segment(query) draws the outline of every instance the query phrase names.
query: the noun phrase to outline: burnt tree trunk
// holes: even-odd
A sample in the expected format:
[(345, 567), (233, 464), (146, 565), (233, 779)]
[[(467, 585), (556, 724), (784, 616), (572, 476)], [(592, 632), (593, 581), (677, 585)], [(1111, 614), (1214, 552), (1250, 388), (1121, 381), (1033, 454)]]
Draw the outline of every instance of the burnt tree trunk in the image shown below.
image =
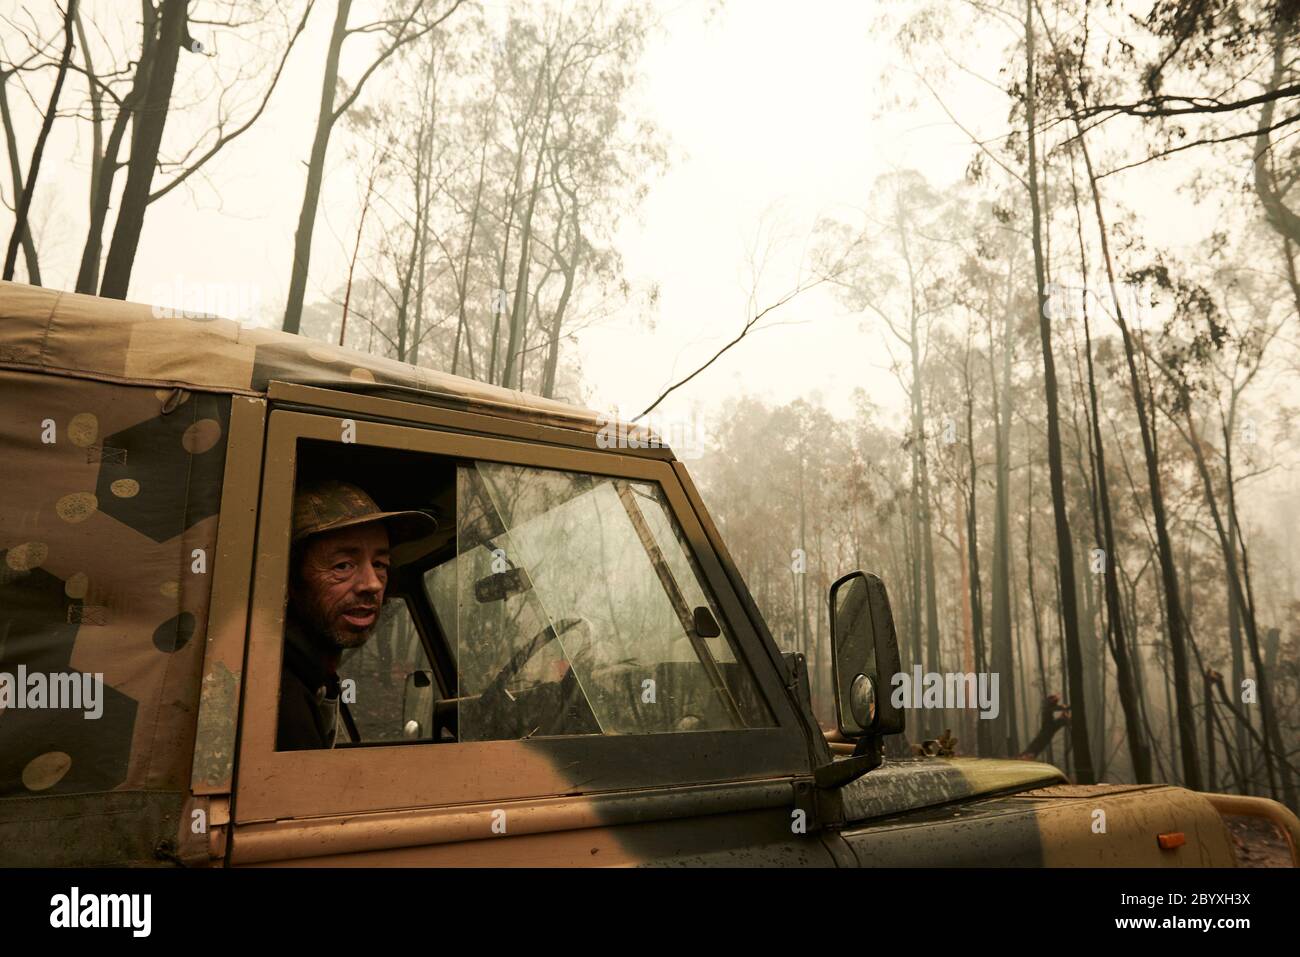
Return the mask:
[[(35, 253), (30, 234), (28, 218), (46, 143), (56, 115), (58, 102), (68, 69), (74, 45), (74, 23), (76, 15), (77, 0), (70, 0), (64, 19), (65, 42), (49, 103), (36, 140), (21, 196), (16, 196), (15, 223), (10, 237), (3, 269), (3, 278), (10, 282), (13, 278), (19, 245), (30, 251), (26, 258), (30, 282), (39, 284), (39, 267), (35, 265)], [(21, 175), (15, 166), (14, 176), (16, 184)], [(7, 108), (5, 114), (6, 128), (10, 126)]]
[[(13, 75), (13, 71), (0, 72), (0, 123), (3, 127), (7, 148), (7, 155), (11, 172), (11, 179), (15, 204), (24, 192), (23, 177), (16, 136), (6, 90), (8, 78)], [(29, 283), (35, 285), (41, 285), (39, 262), (29, 223), (23, 220), (20, 238)]]
[(140, 110), (133, 114), (131, 144), (127, 173), (113, 235), (105, 263), (100, 295), (109, 298), (126, 299), (166, 121), (181, 48), (188, 36), (187, 0), (163, 0), (155, 56)]
[(308, 175), (295, 236), (289, 288), (282, 328), (286, 332), (298, 334), (304, 304), (314, 228), (329, 142), (336, 116), (334, 102), (338, 81), (341, 49), (347, 34), (347, 26), (352, 0), (339, 0), (326, 57), (315, 133), (308, 163)]
[(1040, 333), (1044, 368), (1049, 470), (1057, 544), (1061, 610), (1067, 664), (1069, 693), (1072, 707), (1078, 711), (1077, 720), (1071, 720), (1071, 740), (1076, 778), (1081, 783), (1094, 784), (1093, 764), (1087, 730), (1083, 666), (1080, 643), (1073, 547), (1066, 508), (1061, 448), (1056, 372), (1052, 347), (1052, 334), (1046, 308), (1045, 268), (1042, 241), (1042, 221), (1038, 189), (1035, 107), (1033, 0), (1026, 0), (1026, 129), (1028, 137), (1028, 181), (1033, 226), (1032, 233)]

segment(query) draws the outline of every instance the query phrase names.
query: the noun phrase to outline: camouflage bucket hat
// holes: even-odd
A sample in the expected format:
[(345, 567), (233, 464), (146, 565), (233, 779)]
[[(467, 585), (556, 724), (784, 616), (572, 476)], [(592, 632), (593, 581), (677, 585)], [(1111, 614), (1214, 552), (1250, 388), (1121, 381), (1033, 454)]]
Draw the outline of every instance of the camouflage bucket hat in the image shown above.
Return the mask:
[(437, 523), (433, 517), (421, 511), (381, 511), (373, 499), (358, 486), (337, 480), (327, 480), (309, 484), (298, 491), (294, 498), (292, 542), (296, 543), (311, 535), (379, 521), (384, 522), (389, 532), (391, 546), (425, 537), (436, 531)]

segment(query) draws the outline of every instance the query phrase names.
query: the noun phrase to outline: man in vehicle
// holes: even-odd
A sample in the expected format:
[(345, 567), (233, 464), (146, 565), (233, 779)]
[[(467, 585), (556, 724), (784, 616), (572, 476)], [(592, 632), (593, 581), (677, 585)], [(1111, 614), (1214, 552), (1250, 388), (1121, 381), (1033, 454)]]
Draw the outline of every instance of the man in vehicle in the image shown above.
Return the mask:
[(391, 546), (430, 535), (437, 527), (433, 517), (418, 511), (383, 512), (366, 492), (354, 484), (327, 479), (301, 488), (295, 495), (290, 558), (289, 606), (286, 621), (277, 736), (278, 751), (332, 748), (336, 743), (340, 719), (352, 740), (359, 739), (345, 704), (341, 702), (337, 669), (343, 650), (364, 646), (375, 630), (388, 586)]

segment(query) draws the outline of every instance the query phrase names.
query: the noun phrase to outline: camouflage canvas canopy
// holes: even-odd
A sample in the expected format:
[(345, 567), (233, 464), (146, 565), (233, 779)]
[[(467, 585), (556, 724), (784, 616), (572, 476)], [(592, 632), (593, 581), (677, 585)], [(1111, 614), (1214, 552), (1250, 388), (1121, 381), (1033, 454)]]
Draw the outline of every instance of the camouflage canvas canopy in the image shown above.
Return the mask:
[[(0, 282), (0, 449), (4, 494), (0, 502), (0, 864), (69, 862), (134, 863), (203, 857), (186, 824), (194, 745), (232, 396), (264, 394), (272, 380), (354, 390), (394, 387), (417, 399), (585, 431), (599, 428), (595, 413), (566, 404), (222, 319), (157, 317), (151, 307)], [(69, 685), (101, 681), (97, 715), (49, 697), (59, 676)], [(27, 685), (37, 677), (48, 684), (38, 699)]]
[(464, 407), (571, 428), (595, 429), (598, 419), (594, 412), (569, 404), (343, 348), (278, 331), (247, 327), (228, 319), (207, 316), (171, 317), (172, 311), (3, 281), (0, 285), (0, 367), (27, 369), (139, 384), (251, 395), (264, 394), (270, 381), (353, 389), (380, 386), (408, 389)]

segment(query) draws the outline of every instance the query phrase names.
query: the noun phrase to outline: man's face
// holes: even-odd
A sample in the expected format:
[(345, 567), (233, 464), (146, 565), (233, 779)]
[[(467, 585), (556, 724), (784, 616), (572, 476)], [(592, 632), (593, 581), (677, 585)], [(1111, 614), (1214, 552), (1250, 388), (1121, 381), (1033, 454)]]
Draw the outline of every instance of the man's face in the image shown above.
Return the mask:
[(329, 640), (336, 649), (359, 647), (367, 641), (377, 623), (387, 584), (389, 569), (389, 538), (384, 525), (376, 522), (315, 536), (308, 540), (302, 555), (299, 579), (293, 590), (294, 608), (313, 631)]

